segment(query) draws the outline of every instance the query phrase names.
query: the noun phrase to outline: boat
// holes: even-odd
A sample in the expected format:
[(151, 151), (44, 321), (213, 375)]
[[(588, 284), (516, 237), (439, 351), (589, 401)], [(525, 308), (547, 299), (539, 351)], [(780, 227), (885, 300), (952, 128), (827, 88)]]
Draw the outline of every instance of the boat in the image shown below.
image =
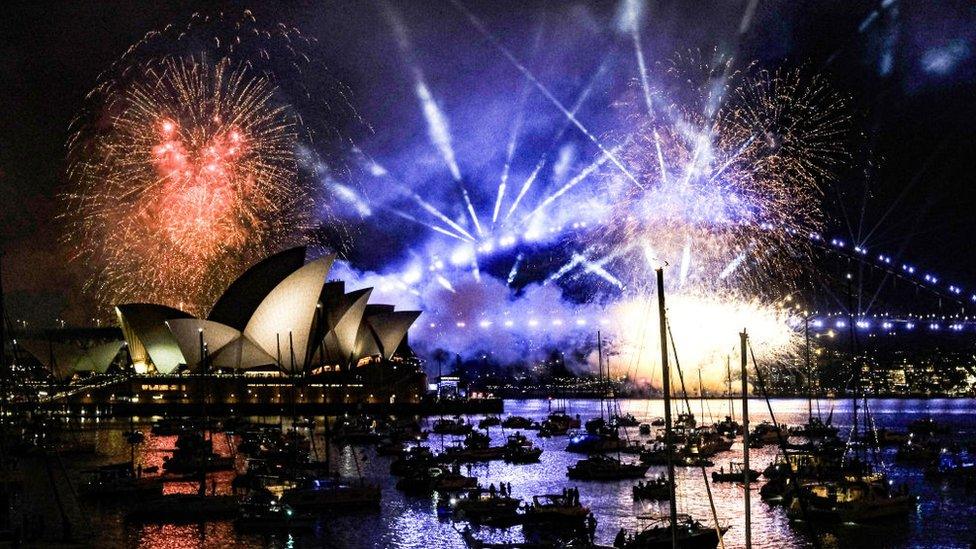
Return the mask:
[(468, 463), (483, 462), (504, 459), (506, 448), (501, 446), (495, 447), (475, 445), (473, 446), (467, 446), (463, 445), (453, 445), (446, 447), (444, 452), (436, 456), (436, 460), (440, 463)]
[(150, 498), (162, 495), (163, 484), (159, 478), (140, 478), (134, 473), (132, 461), (106, 465), (83, 471), (83, 478), (78, 487), (79, 496), (90, 498), (109, 498), (113, 499)]
[(151, 434), (155, 436), (175, 436), (191, 428), (190, 427), (187, 421), (182, 418), (164, 418), (153, 423), (150, 430)]
[(907, 432), (900, 432), (885, 428), (877, 429), (877, 443), (884, 446), (893, 446), (902, 444), (908, 442), (910, 434)]
[(553, 549), (558, 546), (553, 543), (541, 542), (503, 542), (497, 543), (482, 541), (475, 536), (470, 527), (466, 526), (459, 532), (466, 547), (470, 549)]
[(239, 503), (238, 514), (234, 521), (234, 528), (243, 531), (292, 531), (307, 530), (314, 527), (315, 519), (312, 515), (298, 512), (286, 504), (282, 503), (270, 492), (266, 490), (253, 490)]
[(672, 490), (671, 485), (665, 477), (659, 476), (647, 481), (639, 481), (632, 489), (633, 500), (645, 500), (666, 501), (670, 499)]
[(490, 444), (490, 438), (487, 434), (476, 431), (470, 431), (465, 438), (463, 442), (466, 447), (473, 448), (487, 448)]
[(212, 451), (212, 440), (204, 438), (201, 434), (190, 431), (179, 435), (176, 444), (176, 448), (171, 456), (164, 456), (163, 468), (167, 473), (178, 474), (191, 474), (205, 469), (211, 471), (234, 469), (234, 458), (220, 456)]
[(343, 510), (369, 508), (378, 508), (381, 501), (381, 491), (379, 486), (361, 481), (357, 483), (342, 482), (337, 478), (303, 478), (292, 487), (283, 490), (280, 495), (281, 503), (299, 511), (308, 511)]
[(439, 419), (435, 421), (431, 429), (433, 433), (447, 435), (466, 435), (473, 430), (473, 425), (469, 424), (462, 418), (459, 416), (452, 419)]
[[(671, 462), (674, 466), (695, 467), (708, 467), (714, 465), (712, 461), (698, 453), (696, 448), (686, 445), (681, 448), (672, 448), (671, 455)], [(666, 444), (660, 442), (656, 442), (641, 450), (639, 457), (640, 461), (647, 465), (668, 465), (668, 455), (666, 449)]]
[(398, 459), (394, 460), (390, 466), (390, 473), (397, 476), (406, 476), (425, 469), (438, 463), (429, 447), (423, 446), (414, 446), (405, 450)]
[(723, 436), (716, 431), (709, 428), (699, 428), (690, 436), (685, 446), (686, 453), (699, 455), (703, 457), (711, 457), (719, 453), (727, 451), (731, 449), (733, 442), (732, 440)]
[(145, 440), (145, 435), (141, 432), (137, 430), (132, 430), (123, 432), (123, 437), (128, 444), (134, 445), (143, 443)]
[(541, 526), (576, 526), (582, 524), (590, 513), (590, 509), (584, 506), (571, 494), (545, 494), (533, 496), (532, 502), (523, 508), (522, 522), (526, 525)]
[(942, 450), (942, 445), (939, 441), (933, 440), (925, 440), (917, 439), (914, 433), (911, 433), (907, 441), (898, 447), (895, 457), (896, 461), (904, 463), (924, 465), (931, 465), (937, 461)]
[(507, 463), (522, 464), (538, 462), (543, 451), (541, 448), (534, 447), (528, 439), (517, 432), (515, 435), (510, 435), (504, 448), (504, 453), (503, 458)]
[(549, 437), (566, 435), (569, 431), (567, 426), (550, 422), (548, 419), (543, 421), (540, 427), (538, 434), (539, 437)]
[(775, 426), (767, 421), (763, 421), (755, 426), (749, 436), (750, 440), (750, 445), (754, 440), (757, 444), (762, 443), (778, 443), (782, 437), (785, 440), (787, 432), (784, 425)]
[(595, 434), (584, 432), (575, 432), (571, 436), (566, 448), (566, 452), (585, 454), (612, 452), (639, 453), (640, 447), (625, 440), (620, 438), (615, 432), (600, 434)]
[(234, 468), (234, 458), (220, 456), (212, 451), (212, 439), (205, 439), (201, 433), (189, 431), (179, 435), (176, 444), (176, 448), (171, 456), (164, 456), (163, 468), (167, 473), (176, 474), (193, 474), (203, 470), (211, 471), (230, 470)]
[(741, 425), (737, 422), (733, 420), (731, 416), (725, 416), (724, 420), (714, 425), (716, 431), (723, 436), (729, 438), (733, 438), (741, 433), (742, 431)]
[(597, 418), (593, 418), (585, 422), (584, 427), (586, 432), (592, 434), (598, 434), (605, 431), (609, 428), (609, 425), (603, 417), (599, 417)]
[(776, 480), (790, 476), (791, 470), (793, 475), (801, 479), (822, 479), (834, 477), (841, 469), (841, 461), (839, 456), (829, 452), (819, 452), (808, 450), (802, 451), (790, 451), (785, 458), (782, 454), (777, 454), (773, 462), (763, 470), (762, 475), (769, 480)]
[(610, 424), (619, 427), (637, 427), (640, 423), (633, 414), (628, 413), (626, 414), (615, 414), (610, 416)]
[(806, 505), (805, 514), (799, 503), (799, 499), (795, 499), (788, 510), (788, 515), (791, 520), (800, 520), (806, 517), (812, 520), (821, 520), (834, 522), (857, 523), (905, 516), (915, 510), (917, 503), (917, 497), (908, 493), (907, 486), (902, 486), (896, 489), (888, 481), (885, 475), (878, 474), (869, 476), (849, 476), (837, 481), (828, 481), (802, 484), (801, 489)]
[(834, 438), (838, 435), (839, 429), (831, 425), (829, 422), (825, 423), (818, 417), (814, 416), (810, 416), (805, 424), (789, 428), (788, 432), (790, 436), (800, 436), (808, 438)]
[(638, 430), (639, 434), (647, 436), (652, 434), (652, 426), (648, 423), (643, 423), (639, 425)]
[(418, 494), (428, 494), (435, 491), (440, 492), (455, 492), (477, 487), (477, 478), (462, 475), (456, 470), (452, 471), (441, 467), (430, 467), (397, 481), (396, 488), (407, 493)]
[[(724, 467), (719, 471), (712, 471), (711, 476), (713, 482), (743, 482), (745, 473), (742, 462), (731, 462), (729, 466), (729, 470), (725, 471)], [(760, 476), (760, 472), (749, 468), (748, 472), (749, 480), (754, 481), (758, 480)]]
[(613, 547), (621, 549), (668, 549), (674, 547), (685, 549), (713, 549), (719, 545), (720, 537), (729, 529), (725, 527), (719, 531), (714, 528), (706, 526), (685, 514), (678, 514), (674, 523), (667, 517), (652, 516), (648, 515), (637, 517), (642, 524), (635, 532), (628, 534), (622, 529), (614, 540)]
[(572, 429), (578, 429), (581, 425), (581, 421), (578, 415), (574, 417), (570, 416), (563, 410), (559, 410), (557, 409), (549, 414), (544, 422), (549, 422), (554, 428), (567, 430)]
[(497, 416), (493, 415), (489, 415), (479, 421), (478, 426), (479, 429), (487, 429), (490, 427), (497, 426), (501, 425), (501, 419)]
[(908, 433), (913, 434), (917, 437), (932, 437), (938, 435), (946, 435), (950, 434), (950, 429), (945, 425), (937, 422), (930, 418), (924, 418), (915, 420), (908, 424)]
[(375, 443), (381, 438), (377, 430), (377, 422), (371, 418), (365, 415), (358, 415), (354, 416), (339, 416), (329, 430), (332, 439), (337, 443), (354, 445)]
[(936, 463), (931, 464), (924, 469), (926, 478), (935, 479), (953, 479), (976, 480), (976, 453), (972, 448), (964, 449), (953, 446), (942, 450)]
[(647, 464), (623, 462), (619, 459), (602, 454), (596, 454), (579, 461), (574, 465), (567, 468), (567, 475), (569, 479), (588, 480), (613, 480), (643, 478), (649, 468)]
[(501, 424), (502, 427), (508, 429), (527, 429), (532, 428), (533, 422), (529, 419), (522, 416), (513, 415), (506, 418)]
[(476, 523), (485, 524), (490, 523), (494, 525), (505, 523), (514, 524), (517, 519), (517, 512), (523, 500), (507, 495), (503, 495), (496, 491), (477, 487), (448, 500), (452, 515), (459, 520), (465, 520)]
[(693, 413), (679, 413), (678, 417), (673, 423), (673, 428), (680, 430), (690, 430), (695, 428), (697, 424), (697, 421)]

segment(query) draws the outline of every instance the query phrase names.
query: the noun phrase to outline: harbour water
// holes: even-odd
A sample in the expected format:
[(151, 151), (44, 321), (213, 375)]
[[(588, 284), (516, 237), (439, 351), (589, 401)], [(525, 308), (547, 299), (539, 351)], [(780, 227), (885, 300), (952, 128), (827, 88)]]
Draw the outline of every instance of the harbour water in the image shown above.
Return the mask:
[[(230, 521), (182, 525), (130, 525), (122, 519), (126, 507), (108, 503), (93, 507), (90, 515), (97, 547), (191, 548), (196, 547), (347, 547), (444, 548), (465, 547), (458, 530), (463, 526), (437, 516), (435, 498), (407, 496), (396, 490), (388, 468), (392, 458), (378, 456), (370, 446), (332, 447), (331, 457), (343, 476), (355, 478), (359, 475), (382, 486), (381, 510), (323, 517), (312, 532), (298, 536), (237, 533)], [(976, 494), (959, 487), (925, 479), (920, 469), (894, 463), (894, 447), (883, 451), (885, 469), (896, 483), (907, 482), (920, 497), (917, 509), (906, 519), (867, 525), (816, 526), (817, 535), (824, 547), (969, 547), (976, 539), (972, 520), (976, 513)], [(534, 494), (557, 493), (573, 485), (579, 488), (582, 504), (591, 508), (597, 520), (596, 542), (610, 545), (619, 528), (635, 529), (638, 514), (667, 514), (667, 503), (634, 502), (631, 491), (634, 481), (593, 482), (567, 480), (565, 469), (583, 456), (566, 452), (567, 437), (539, 438), (529, 431), (529, 438), (544, 451), (538, 464), (512, 465), (497, 461), (473, 465), (471, 472), (483, 485), (511, 483), (514, 496), (529, 500)], [(961, 442), (976, 441), (976, 399), (900, 400), (869, 400), (869, 408), (878, 427), (904, 430), (913, 419), (932, 418), (953, 428)], [(784, 507), (763, 502), (758, 494), (758, 482), (752, 500), (752, 536), (754, 547), (810, 547), (808, 527), (789, 523)], [(81, 437), (95, 437), (98, 458), (78, 458), (69, 465), (76, 469), (129, 459), (130, 448), (121, 435), (129, 426), (128, 421), (87, 419)], [(730, 528), (724, 539), (728, 548), (744, 545), (743, 486), (736, 484), (711, 484), (719, 521)], [(700, 468), (677, 469), (678, 510), (711, 525), (711, 515)], [(161, 465), (163, 458), (174, 445), (175, 437), (150, 435), (148, 422), (138, 426), (146, 435), (146, 442), (136, 448), (135, 460), (145, 468)], [(771, 401), (777, 421), (795, 426), (807, 420), (807, 400), (792, 399)], [(549, 413), (547, 400), (513, 400), (505, 402), (505, 413), (541, 420)], [(664, 415), (660, 400), (627, 400), (619, 402), (621, 410), (645, 421)], [(819, 401), (819, 411), (825, 418), (830, 412), (843, 437), (851, 422), (851, 401)], [(690, 401), (699, 421), (708, 424), (729, 414), (727, 400)], [(517, 526), (507, 531), (480, 527), (474, 533), (483, 540), (496, 542), (524, 540)], [(600, 401), (568, 401), (567, 412), (586, 419), (600, 415)], [(751, 451), (752, 469), (762, 470), (775, 456), (777, 449), (771, 445)], [(741, 441), (714, 458), (715, 470), (741, 460)], [(757, 422), (770, 419), (764, 400), (750, 401), (750, 421)], [(216, 452), (232, 455), (234, 440), (222, 434), (213, 437)], [(215, 473), (217, 493), (230, 493), (233, 472)], [(167, 483), (165, 492), (193, 492), (197, 487), (193, 483)], [(315, 447), (324, 459), (323, 418), (318, 418)], [(511, 430), (491, 427), (492, 444), (502, 444)], [(436, 449), (453, 439), (432, 434), (427, 444)], [(644, 439), (634, 427), (627, 430), (632, 439)], [(648, 476), (664, 473), (664, 467), (651, 467)], [(253, 418), (264, 421), (275, 421), (279, 418)]]

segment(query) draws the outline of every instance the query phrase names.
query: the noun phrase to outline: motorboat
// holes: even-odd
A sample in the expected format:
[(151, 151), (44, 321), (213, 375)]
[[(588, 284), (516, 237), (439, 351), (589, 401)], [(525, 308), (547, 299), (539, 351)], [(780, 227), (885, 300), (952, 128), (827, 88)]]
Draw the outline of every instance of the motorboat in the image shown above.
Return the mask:
[[(731, 462), (727, 471), (723, 468), (719, 471), (712, 471), (711, 476), (713, 482), (744, 482), (746, 472), (742, 463), (738, 462)], [(754, 481), (758, 480), (760, 476), (760, 472), (749, 468), (748, 475), (750, 481)]]
[(590, 480), (613, 480), (643, 478), (650, 466), (640, 463), (628, 463), (604, 454), (595, 454), (587, 458), (579, 461), (574, 465), (567, 468), (567, 475), (569, 479)]
[(662, 476), (658, 476), (648, 481), (639, 481), (632, 489), (633, 500), (643, 500), (666, 501), (670, 499), (672, 490), (671, 485), (666, 478)]
[(621, 530), (614, 541), (613, 546), (620, 549), (669, 549), (675, 546), (682, 549), (713, 549), (718, 546), (720, 539), (729, 528), (725, 527), (718, 530), (713, 527), (706, 526), (685, 514), (678, 514), (676, 522), (672, 524), (669, 517), (645, 516), (638, 517), (641, 524), (637, 530), (631, 533)]

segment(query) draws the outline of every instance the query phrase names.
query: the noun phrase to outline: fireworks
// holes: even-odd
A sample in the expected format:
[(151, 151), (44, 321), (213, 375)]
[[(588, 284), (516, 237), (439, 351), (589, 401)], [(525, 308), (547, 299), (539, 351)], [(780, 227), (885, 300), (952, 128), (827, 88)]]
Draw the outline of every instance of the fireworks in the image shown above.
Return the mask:
[[(788, 292), (808, 250), (808, 235), (821, 229), (821, 190), (832, 174), (832, 168), (847, 157), (843, 147), (851, 126), (842, 98), (817, 79), (805, 80), (799, 72), (758, 73), (754, 76), (732, 71), (728, 59), (713, 65), (694, 63), (691, 70), (678, 70), (687, 63), (673, 64), (667, 72), (677, 81), (660, 92), (645, 90), (649, 99), (635, 103), (657, 107), (629, 118), (633, 125), (621, 155), (642, 184), (637, 187), (616, 174), (607, 179), (607, 192), (622, 197), (612, 214), (611, 240), (602, 232), (598, 249), (624, 274), (631, 292), (619, 313), (632, 318), (624, 340), (627, 368), (644, 372), (656, 354), (640, 352), (646, 343), (644, 324), (634, 312), (646, 310), (652, 266), (668, 263), (669, 312), (678, 346), (688, 366), (724, 370), (724, 358), (741, 328), (749, 328), (768, 358), (789, 350), (796, 341), (783, 313), (771, 304), (777, 293)], [(719, 371), (705, 372), (714, 381)], [(715, 325), (702, 330), (703, 323)]]
[(312, 203), (296, 182), (297, 120), (289, 108), (274, 103), (275, 85), (266, 77), (258, 76), (226, 59), (213, 63), (206, 59), (168, 58), (144, 66), (141, 75), (126, 86), (118, 86), (103, 106), (108, 120), (87, 139), (76, 141), (70, 173), (76, 190), (69, 198), (68, 222), (70, 242), (76, 246), (78, 258), (93, 270), (92, 285), (99, 300), (106, 305), (129, 301), (153, 301), (201, 313), (243, 268), (283, 245), (298, 229), (307, 225)]
[(173, 24), (147, 34), (101, 75), (74, 124), (69, 144), (68, 190), (62, 197), (65, 242), (71, 258), (85, 270), (86, 288), (104, 312), (119, 302), (146, 301), (179, 307), (201, 315), (224, 288), (249, 265), (268, 254), (290, 245), (329, 243), (338, 250), (349, 240), (343, 226), (333, 223), (330, 203), (317, 187), (316, 178), (330, 170), (340, 120), (356, 116), (345, 100), (345, 90), (308, 54), (314, 42), (291, 26), (260, 26), (248, 10), (240, 14), (194, 15), (183, 25)]

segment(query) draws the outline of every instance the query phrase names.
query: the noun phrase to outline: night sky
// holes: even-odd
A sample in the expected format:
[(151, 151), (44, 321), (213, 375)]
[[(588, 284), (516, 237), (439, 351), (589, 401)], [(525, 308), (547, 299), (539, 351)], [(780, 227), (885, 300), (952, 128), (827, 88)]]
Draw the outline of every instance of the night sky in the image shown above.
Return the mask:
[[(976, 229), (974, 177), (976, 170), (976, 6), (972, 2), (880, 1), (761, 1), (745, 35), (737, 35), (745, 2), (687, 2), (649, 2), (641, 26), (643, 46), (650, 64), (683, 50), (717, 48), (766, 67), (802, 67), (823, 74), (837, 89), (853, 98), (858, 127), (865, 137), (847, 181), (830, 187), (825, 198), (829, 232), (907, 258), (965, 286), (976, 284), (976, 257), (971, 248)], [(449, 2), (309, 2), (281, 4), (261, 3), (223, 5), (228, 12), (251, 8), (259, 21), (286, 23), (319, 40), (314, 55), (350, 92), (348, 101), (362, 119), (343, 119), (339, 132), (416, 189), (449, 176), (429, 140), (407, 61), (421, 67), (434, 97), (450, 120), (458, 160), (479, 210), (490, 209), (493, 185), (480, 183), (496, 177), (523, 76)], [(4, 251), (4, 284), (11, 316), (40, 326), (60, 317), (81, 324), (89, 317), (76, 268), (64, 262), (66, 251), (59, 246), (55, 194), (64, 188), (65, 146), (71, 121), (104, 70), (145, 33), (185, 19), (196, 10), (213, 10), (212, 3), (166, 2), (17, 2), (5, 5), (0, 26), (0, 211), (0, 246)], [(578, 116), (600, 136), (613, 128), (612, 103), (637, 75), (629, 37), (615, 30), (619, 6), (612, 2), (463, 2), (564, 103), (570, 103), (609, 55), (609, 68)], [(348, 257), (356, 269), (377, 271), (410, 260), (429, 238), (421, 228), (400, 221), (396, 230), (349, 216)], [(558, 113), (535, 92), (526, 103), (531, 112), (512, 172), (527, 171), (550, 141), (547, 129), (561, 120)], [(386, 188), (375, 188), (356, 175), (347, 177), (371, 205), (399, 205)], [(413, 50), (405, 57), (391, 31), (391, 12), (408, 31)], [(331, 166), (336, 179), (355, 171), (341, 157)], [(569, 135), (585, 158), (586, 139)], [(334, 214), (345, 224), (345, 211)]]

